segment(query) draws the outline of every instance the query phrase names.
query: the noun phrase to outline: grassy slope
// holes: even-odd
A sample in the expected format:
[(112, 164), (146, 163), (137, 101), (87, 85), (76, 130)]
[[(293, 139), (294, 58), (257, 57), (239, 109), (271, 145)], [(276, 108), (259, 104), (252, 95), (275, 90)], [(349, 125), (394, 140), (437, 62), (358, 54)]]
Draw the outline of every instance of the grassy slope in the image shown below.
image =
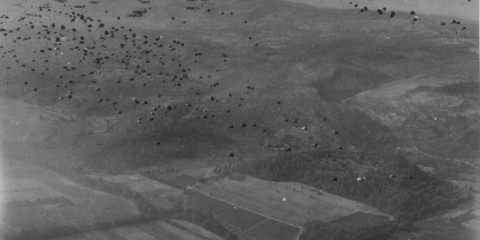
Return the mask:
[[(417, 133), (431, 123), (417, 120), (411, 124), (393, 128), (377, 120), (392, 103), (388, 95), (367, 105), (356, 95), (369, 90), (384, 91), (380, 86), (393, 82), (401, 88), (405, 79), (420, 79), (427, 74), (469, 81), (478, 77), (478, 54), (471, 52), (478, 40), (474, 38), (478, 32), (475, 26), (467, 24), (469, 30), (456, 37), (453, 27), (441, 28), (438, 23), (449, 19), (440, 17), (425, 17), (412, 29), (409, 16), (403, 13), (389, 21), (378, 19), (374, 12), (358, 16), (354, 10), (317, 9), (280, 1), (209, 1), (206, 7), (194, 12), (185, 10), (186, 2), (171, 1), (151, 3), (151, 8), (145, 16), (139, 19), (125, 17), (131, 10), (147, 6), (138, 2), (121, 0), (114, 3), (101, 2), (97, 5), (87, 5), (87, 17), (101, 18), (107, 26), (125, 26), (99, 50), (100, 37), (103, 31), (94, 27), (90, 33), (83, 23), (70, 23), (64, 15), (43, 11), (43, 19), (26, 19), (35, 21), (36, 29), (42, 24), (54, 22), (79, 29), (77, 33), (56, 29), (56, 35), (68, 37), (60, 47), (65, 55), (52, 57), (50, 53), (32, 52), (40, 48), (53, 47), (52, 41), (34, 39), (17, 43), (12, 42), (16, 36), (27, 36), (31, 31), (25, 22), (5, 22), (6, 29), (22, 28), (5, 37), (4, 51), (17, 48), (0, 60), (3, 66), (13, 66), (9, 71), (2, 71), (2, 88), (5, 96), (50, 108), (58, 112), (65, 112), (77, 117), (68, 124), (75, 126), (63, 142), (74, 145), (73, 149), (58, 152), (62, 159), (72, 151), (76, 159), (85, 159), (88, 166), (97, 168), (121, 169), (160, 164), (171, 159), (225, 158), (229, 152), (235, 152), (237, 157), (246, 159), (261, 157), (275, 152), (264, 145), (273, 142), (290, 145), (296, 150), (310, 150), (313, 143), (317, 143), (322, 150), (334, 150), (338, 147), (349, 150), (368, 150), (401, 145), (423, 137)], [(134, 66), (123, 70), (122, 58), (127, 52), (119, 46), (129, 27), (139, 35), (147, 35), (150, 41), (161, 34), (165, 47), (172, 44), (172, 40), (179, 40), (185, 43), (184, 47), (177, 46), (175, 51), (155, 50), (157, 57), (133, 52), (132, 43), (127, 41), (130, 53), (145, 73), (134, 73)], [(97, 46), (92, 52), (101, 57), (111, 56), (100, 69), (94, 69), (94, 55), (87, 56), (85, 61), (77, 62), (81, 50), (67, 50), (77, 46), (79, 36), (86, 36), (85, 46)], [(435, 113), (445, 110), (434, 101), (419, 109), (400, 106), (400, 110), (416, 119), (422, 116), (422, 108)], [(87, 117), (104, 119), (110, 126), (101, 134), (95, 134), (83, 126)], [(181, 74), (181, 68), (191, 68), (189, 80), (183, 80), (180, 87), (168, 77), (158, 75), (159, 72)], [(64, 95), (70, 89), (75, 97), (70, 101), (58, 101), (56, 97)], [(21, 16), (19, 7), (8, 5), (6, 9), (17, 17)], [(60, 69), (67, 61), (76, 66), (78, 70), (68, 71)], [(160, 106), (153, 121), (148, 121), (149, 113), (154, 106)], [(469, 129), (474, 118), (469, 114), (461, 127)], [(145, 105), (135, 105), (130, 97), (150, 101)], [(467, 140), (475, 137), (475, 129), (458, 138)], [(15, 130), (9, 134), (22, 136), (30, 143), (33, 138)], [(184, 67), (179, 67), (168, 60), (176, 55)], [(98, 103), (97, 98), (114, 100), (119, 102), (114, 106), (106, 102)], [(71, 11), (57, 3), (51, 3), (52, 9)], [(50, 60), (49, 63), (29, 62), (32, 57)], [(6, 140), (4, 145), (21, 147), (17, 141)], [(428, 145), (432, 151), (438, 145), (449, 142), (451, 137), (442, 142)], [(165, 65), (154, 63), (163, 52)], [(165, 114), (166, 105), (173, 105), (178, 108)], [(47, 122), (63, 126), (59, 121), (41, 120), (34, 124)], [(194, 58), (194, 48), (203, 53), (202, 57)], [(48, 68), (45, 76), (38, 75), (38, 70)], [(15, 54), (20, 61), (16, 63), (8, 58)], [(136, 124), (137, 117), (143, 117), (143, 124)], [(66, 84), (67, 88), (56, 88), (55, 84)], [(147, 79), (146, 73), (153, 73), (152, 81)], [(218, 87), (208, 87), (215, 82), (221, 83)], [(70, 1), (66, 6), (73, 5), (81, 1)], [(13, 79), (25, 79), (29, 85)], [(222, 53), (227, 55), (227, 62), (223, 62)], [(154, 146), (154, 141), (161, 141), (161, 146)], [(308, 126), (308, 131), (300, 130), (301, 126)], [(220, 101), (209, 101), (211, 95)], [(236, 125), (233, 130), (226, 128), (231, 124)], [(242, 123), (247, 123), (247, 128), (238, 127)], [(405, 129), (410, 129), (412, 134), (404, 134)], [(27, 68), (20, 67), (20, 63), (27, 63)], [(255, 90), (247, 90), (248, 85), (254, 86)], [(115, 115), (116, 110), (122, 110), (123, 114)], [(97, 87), (103, 88), (100, 92), (94, 92)], [(192, 103), (193, 107), (186, 107), (185, 103)], [(118, 79), (122, 80), (121, 84), (113, 83)], [(37, 73), (29, 71), (33, 66)], [(148, 58), (152, 63), (146, 64)]]

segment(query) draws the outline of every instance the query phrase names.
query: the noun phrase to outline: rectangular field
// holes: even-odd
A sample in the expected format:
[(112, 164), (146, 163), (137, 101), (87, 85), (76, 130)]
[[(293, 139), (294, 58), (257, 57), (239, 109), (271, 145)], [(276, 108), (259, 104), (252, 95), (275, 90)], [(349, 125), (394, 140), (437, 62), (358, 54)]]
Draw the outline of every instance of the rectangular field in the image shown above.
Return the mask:
[(187, 203), (187, 207), (195, 209), (206, 214), (213, 214), (217, 218), (224, 223), (238, 231), (243, 231), (256, 225), (267, 219), (267, 218), (241, 208), (219, 200), (198, 192), (194, 191), (189, 191), (187, 194), (188, 198)]
[(215, 198), (214, 196), (208, 196), (202, 193), (192, 190), (187, 193), (188, 197), (188, 207), (193, 208), (206, 214), (212, 214), (222, 222), (228, 228), (250, 239), (263, 240), (294, 240), (300, 231), (300, 227), (291, 225), (260, 215), (256, 213), (231, 204)]
[(299, 228), (276, 221), (276, 220), (269, 219), (261, 224), (243, 233), (249, 236), (259, 240), (294, 240), (299, 233), (300, 229)]
[(170, 179), (162, 179), (162, 181), (170, 185), (181, 189), (185, 189), (187, 186), (192, 185), (198, 181), (198, 179), (187, 175), (182, 175), (184, 174), (180, 175)]
[(206, 239), (213, 240), (221, 240), (223, 239), (218, 236), (199, 226), (189, 222), (181, 220), (170, 220), (169, 222), (178, 227), (189, 231), (192, 232), (194, 232), (203, 237)]
[(211, 195), (236, 205), (295, 225), (300, 226), (309, 221), (314, 220), (320, 220), (326, 222), (331, 221), (358, 212), (376, 212), (376, 209), (365, 204), (335, 195), (298, 183), (276, 182), (269, 182), (247, 176), (233, 176), (216, 180), (206, 184), (200, 184), (195, 190), (207, 195)]
[(158, 221), (122, 227), (119, 227), (109, 230), (88, 232), (82, 235), (69, 236), (57, 239), (58, 240), (88, 240), (92, 239), (103, 240), (155, 240), (159, 239), (164, 240), (221, 240), (221, 238), (214, 234), (196, 225), (190, 223), (177, 220), (173, 220), (169, 221)]
[(101, 178), (107, 182), (122, 184), (126, 186), (131, 190), (135, 192), (139, 193), (151, 199), (155, 207), (167, 210), (175, 208), (177, 204), (179, 204), (183, 201), (184, 197), (183, 190), (179, 189), (158, 181), (156, 181), (139, 174), (127, 174), (106, 176), (102, 175), (94, 175), (90, 174), (89, 177), (97, 178)]
[(141, 193), (153, 192), (161, 194), (165, 194), (174, 193), (180, 191), (179, 189), (172, 187), (168, 185), (148, 178), (139, 174), (121, 174), (123, 175), (107, 176), (102, 176), (102, 179), (106, 181), (116, 183), (120, 183), (126, 185), (133, 191)]

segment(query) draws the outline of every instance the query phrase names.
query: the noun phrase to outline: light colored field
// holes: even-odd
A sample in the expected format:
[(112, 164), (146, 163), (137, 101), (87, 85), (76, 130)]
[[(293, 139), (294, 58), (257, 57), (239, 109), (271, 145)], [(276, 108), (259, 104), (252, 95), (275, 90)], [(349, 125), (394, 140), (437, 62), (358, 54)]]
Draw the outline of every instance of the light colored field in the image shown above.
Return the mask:
[(480, 191), (480, 183), (476, 182), (465, 181), (455, 180), (450, 180), (448, 181), (460, 187), (470, 187), (475, 191)]
[(212, 214), (216, 218), (222, 222), (225, 226), (236, 231), (244, 231), (255, 226), (268, 218), (259, 214), (247, 209), (240, 207), (238, 207), (230, 203), (210, 195), (205, 194), (198, 191), (188, 191), (186, 201), (187, 199), (187, 207), (190, 208), (195, 209), (205, 214)]
[(182, 229), (176, 227), (168, 223), (164, 222), (157, 222), (157, 225), (167, 233), (167, 236), (171, 236), (172, 239), (184, 239), (199, 240), (203, 240), (200, 237), (195, 235), (194, 233), (186, 231)]
[(133, 172), (144, 174), (154, 174), (158, 178), (167, 180), (171, 180), (180, 176), (187, 176), (195, 178), (201, 178), (205, 176), (205, 174), (209, 172), (212, 166), (205, 166), (207, 165), (201, 161), (204, 159), (195, 159), (193, 160), (179, 160), (172, 163), (168, 162), (160, 166), (144, 167), (138, 169)]
[(125, 228), (120, 228), (113, 231), (122, 237), (128, 240), (151, 240), (155, 239), (153, 236), (147, 233), (142, 231), (139, 229), (135, 227), (123, 227)]
[(291, 240), (295, 239), (299, 233), (300, 229), (296, 227), (291, 226), (280, 223), (280, 222), (269, 219), (256, 227), (249, 230), (245, 232), (248, 236), (253, 237), (256, 239), (267, 240)]
[(195, 170), (198, 169), (205, 167), (205, 163), (204, 165), (200, 160), (201, 159), (195, 159), (191, 160), (179, 160), (172, 162), (167, 162), (161, 165), (162, 166), (143, 167), (135, 170), (135, 172), (140, 172), (157, 171), (164, 174), (167, 173), (168, 168), (169, 169), (178, 169), (181, 171), (185, 171), (191, 169)]
[(447, 212), (442, 215), (443, 218), (452, 219), (453, 219), (462, 215), (468, 212), (470, 210), (462, 209), (454, 209), (452, 210), (451, 210)]
[(129, 218), (140, 214), (133, 203), (125, 199), (108, 194), (104, 196), (99, 196), (81, 199), (74, 199), (74, 204), (43, 207), (35, 207), (6, 208), (4, 212), (4, 216), (6, 220), (6, 227), (11, 230), (16, 229), (30, 229), (34, 228), (41, 229), (46, 229), (60, 225), (75, 227), (92, 224), (98, 221), (105, 221), (110, 222), (115, 220)]
[(133, 226), (118, 227), (110, 230), (89, 232), (83, 235), (70, 236), (57, 239), (60, 240), (93, 240), (91, 239), (100, 240), (151, 240), (155, 239), (168, 240), (221, 240), (222, 238), (196, 225), (186, 222), (178, 220), (174, 220), (170, 222), (158, 221), (140, 224)]
[(69, 198), (72, 204), (51, 204), (47, 206), (29, 206), (10, 208), (4, 208), (2, 214), (4, 220), (0, 227), (0, 231), (19, 231), (22, 229), (37, 229), (42, 230), (61, 225), (75, 227), (92, 224), (98, 221), (104, 221), (109, 222), (120, 219), (130, 218), (139, 214), (133, 202), (124, 198), (82, 186), (63, 177), (50, 170), (46, 169), (23, 162), (17, 164), (17, 162), (11, 162), (3, 165), (6, 169), (1, 170), (11, 176), (15, 176), (22, 179), (8, 186), (5, 184), (3, 189), (9, 189), (12, 187), (21, 187), (27, 185), (34, 185), (46, 190), (44, 194), (50, 194), (54, 193)]
[(87, 240), (85, 239), (92, 240), (126, 240), (111, 231), (93, 231), (82, 235), (73, 235), (56, 239), (54, 240)]
[(127, 174), (123, 175), (101, 177), (105, 180), (111, 182), (124, 184), (130, 187), (131, 190), (139, 193), (154, 192), (161, 194), (168, 194), (177, 192), (182, 190), (180, 190), (163, 183), (152, 180), (139, 174)]
[(121, 175), (111, 176), (89, 175), (90, 177), (99, 178), (101, 177), (104, 181), (115, 183), (123, 184), (129, 187), (132, 191), (147, 195), (153, 200), (152, 203), (158, 208), (167, 209), (171, 209), (175, 208), (178, 203), (182, 202), (184, 195), (183, 191), (180, 189), (172, 187), (168, 185), (151, 179), (143, 176), (139, 174), (123, 174)]
[(196, 225), (186, 221), (180, 220), (173, 220), (169, 221), (181, 228), (189, 231), (190, 232), (194, 232), (203, 237), (207, 239), (214, 240), (223, 240), (220, 237)]
[(197, 190), (206, 194), (211, 195), (244, 208), (252, 210), (284, 221), (296, 225), (303, 225), (305, 222), (313, 220), (329, 221), (352, 214), (359, 211), (366, 212), (375, 213), (376, 209), (365, 204), (335, 195), (298, 183), (270, 182), (246, 176), (245, 181), (239, 181), (228, 178), (224, 178), (207, 184), (200, 185)]
[(162, 180), (172, 185), (182, 189), (185, 189), (187, 186), (192, 185), (198, 181), (198, 178), (196, 178), (186, 175), (179, 175), (179, 176), (169, 179), (164, 179)]
[(476, 218), (472, 219), (461, 224), (464, 226), (473, 230), (480, 232), (480, 219)]

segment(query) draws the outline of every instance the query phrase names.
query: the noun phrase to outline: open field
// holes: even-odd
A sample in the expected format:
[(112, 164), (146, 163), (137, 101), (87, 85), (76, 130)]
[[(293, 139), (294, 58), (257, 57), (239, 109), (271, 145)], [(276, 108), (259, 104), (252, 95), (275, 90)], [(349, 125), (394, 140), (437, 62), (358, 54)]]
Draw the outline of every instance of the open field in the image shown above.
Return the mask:
[[(270, 0), (0, 0), (0, 176), (6, 180), (6, 202), (32, 200), (38, 203), (2, 207), (0, 233), (15, 233), (19, 235), (85, 233), (63, 239), (136, 240), (219, 240), (200, 225), (224, 237), (233, 232), (246, 240), (300, 240), (299, 233), (313, 233), (307, 240), (323, 239), (325, 230), (330, 230), (330, 236), (349, 235), (334, 226), (363, 231), (390, 230), (390, 224), (407, 225), (437, 209), (445, 209), (470, 198), (469, 188), (455, 188), (444, 180), (477, 180), (480, 169), (474, 158), (480, 151), (480, 104), (477, 0), (386, 0), (382, 1), (362, 0)], [(418, 228), (395, 239), (438, 240), (458, 238), (468, 240), (480, 214), (465, 206), (442, 216), (413, 223)], [(442, 157), (442, 161), (420, 156), (417, 151), (406, 156), (398, 149), (414, 148), (427, 154)], [(269, 181), (238, 175), (215, 179), (237, 170), (237, 166), (246, 170), (240, 172)], [(70, 201), (45, 203), (37, 200), (60, 197)], [(166, 220), (171, 216), (190, 220), (199, 226), (177, 220)], [(447, 164), (458, 158), (471, 159), (462, 164)], [(121, 224), (127, 226), (95, 232), (88, 230), (112, 228)], [(433, 15), (452, 11), (460, 12), (449, 15)], [(250, 165), (259, 171), (247, 171)], [(20, 179), (15, 187), (11, 179)], [(433, 176), (434, 172), (450, 174)], [(232, 232), (225, 231), (219, 221)], [(459, 186), (470, 186), (456, 181)]]
[(227, 224), (227, 227), (233, 227), (234, 230), (241, 231), (245, 230), (267, 219), (266, 218), (244, 209), (221, 201), (210, 197), (202, 193), (194, 191), (188, 191), (187, 196), (187, 206), (194, 209), (198, 210), (204, 213), (209, 213), (214, 215), (221, 221)]
[[(259, 240), (268, 239), (274, 239), (280, 236), (282, 237), (277, 239), (294, 239), (299, 234), (300, 226), (296, 226), (273, 219), (255, 212), (227, 202), (210, 195), (208, 196), (195, 190), (189, 190), (187, 194), (187, 206), (197, 210), (206, 214), (212, 214), (223, 223), (228, 228), (242, 236), (245, 236), (249, 239), (255, 239)], [(269, 234), (272, 237), (266, 238)], [(271, 232), (273, 231), (277, 232), (274, 234)]]
[[(460, 187), (469, 187), (473, 189), (473, 191), (477, 192), (478, 194), (480, 191), (480, 182), (463, 181), (459, 180), (450, 180), (450, 182)], [(478, 177), (477, 175), (476, 177)]]
[(97, 178), (101, 178), (106, 181), (110, 182), (123, 184), (126, 185), (133, 191), (141, 193), (154, 192), (160, 194), (172, 194), (181, 191), (181, 190), (174, 188), (170, 186), (151, 179), (146, 177), (139, 174), (125, 174), (121, 175), (107, 176), (92, 175), (88, 175)]
[(127, 186), (131, 191), (136, 192), (152, 200), (152, 204), (159, 209), (163, 209), (168, 210), (173, 209), (182, 202), (185, 196), (183, 190), (173, 187), (161, 182), (156, 181), (139, 174), (132, 174), (110, 175), (99, 175), (89, 174), (88, 176), (108, 182), (120, 184)]
[(1, 227), (2, 232), (18, 232), (22, 230), (35, 229), (43, 230), (62, 225), (76, 228), (82, 226), (92, 226), (99, 221), (111, 222), (115, 220), (132, 218), (138, 215), (139, 213), (132, 201), (110, 194), (90, 189), (77, 184), (61, 176), (50, 170), (45, 169), (22, 162), (15, 162), (7, 160), (4, 162), (2, 171), (9, 176), (14, 175), (19, 178), (28, 177), (28, 183), (36, 183), (41, 187), (51, 191), (45, 191), (44, 195), (54, 193), (70, 200), (71, 204), (62, 205), (54, 204), (49, 204), (26, 206), (22, 206), (11, 208), (4, 208), (2, 215), (4, 220)]
[(196, 160), (178, 160), (174, 162), (167, 163), (157, 166), (139, 168), (132, 172), (141, 174), (160, 181), (166, 183), (171, 186), (181, 189), (185, 189), (189, 185), (191, 185), (196, 182), (200, 179), (204, 177), (210, 172), (213, 167), (207, 165), (200, 159)]
[(130, 226), (114, 228), (110, 230), (89, 232), (84, 234), (59, 238), (56, 240), (88, 240), (92, 239), (101, 240), (155, 240), (159, 239), (166, 240), (221, 240), (221, 238), (214, 234), (196, 225), (186, 222), (178, 220), (172, 220), (170, 221), (158, 221)]
[(215, 240), (221, 240), (221, 238), (214, 234), (196, 225), (186, 221), (180, 220), (170, 220), (169, 222), (183, 229), (187, 230), (191, 232), (195, 232), (200, 235), (203, 236), (208, 239)]
[(174, 186), (178, 188), (185, 189), (187, 186), (192, 185), (198, 181), (198, 178), (196, 178), (186, 175), (180, 175), (173, 178), (167, 179), (165, 179), (161, 180), (172, 186)]
[(249, 236), (259, 240), (291, 240), (295, 239), (299, 233), (299, 228), (276, 221), (276, 220), (269, 219), (255, 227), (250, 229), (244, 233)]
[(377, 213), (376, 209), (372, 207), (362, 203), (328, 193), (312, 187), (298, 183), (270, 182), (247, 176), (236, 174), (235, 180), (231, 177), (227, 177), (212, 181), (206, 184), (201, 184), (195, 189), (207, 195), (214, 196), (244, 208), (252, 210), (269, 216), (274, 217), (295, 225), (302, 225), (306, 222), (314, 220), (329, 221), (358, 212), (366, 212)]

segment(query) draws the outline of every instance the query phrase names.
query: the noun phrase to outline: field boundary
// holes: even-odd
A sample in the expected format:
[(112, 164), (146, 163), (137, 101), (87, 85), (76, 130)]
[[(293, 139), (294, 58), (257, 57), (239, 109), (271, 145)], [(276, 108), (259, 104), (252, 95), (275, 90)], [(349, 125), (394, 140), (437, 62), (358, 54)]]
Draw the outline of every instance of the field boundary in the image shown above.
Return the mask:
[(267, 218), (266, 219), (258, 223), (243, 231), (243, 233), (245, 233), (261, 225), (270, 220), (272, 219)]
[[(187, 189), (187, 194), (185, 195), (188, 195), (188, 191), (194, 191), (203, 195), (217, 200), (237, 207), (249, 212), (259, 215), (266, 218), (267, 220), (271, 219), (287, 225), (292, 226), (298, 228), (301, 232), (302, 227), (291, 223), (286, 222), (282, 220), (269, 216), (266, 215), (244, 207), (238, 206), (235, 204), (230, 202), (214, 196), (208, 195), (202, 192), (195, 189)], [(242, 231), (244, 232), (252, 229), (254, 228), (250, 228), (249, 229)], [(265, 220), (261, 222), (262, 223), (266, 222), (265, 221)], [(261, 224), (257, 224), (257, 226), (259, 225)]]

